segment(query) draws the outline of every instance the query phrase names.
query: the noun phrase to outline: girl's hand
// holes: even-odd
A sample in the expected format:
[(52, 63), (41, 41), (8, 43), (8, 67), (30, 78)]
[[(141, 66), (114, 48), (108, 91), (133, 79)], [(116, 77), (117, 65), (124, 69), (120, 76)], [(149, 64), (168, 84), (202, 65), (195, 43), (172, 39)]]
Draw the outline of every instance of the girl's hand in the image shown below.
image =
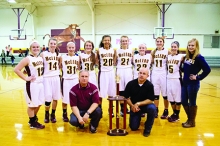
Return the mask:
[(36, 80), (36, 77), (33, 75), (29, 76), (24, 79), (27, 81), (31, 81), (32, 82)]
[(189, 76), (190, 80), (196, 80), (197, 75), (190, 74), (190, 78)]

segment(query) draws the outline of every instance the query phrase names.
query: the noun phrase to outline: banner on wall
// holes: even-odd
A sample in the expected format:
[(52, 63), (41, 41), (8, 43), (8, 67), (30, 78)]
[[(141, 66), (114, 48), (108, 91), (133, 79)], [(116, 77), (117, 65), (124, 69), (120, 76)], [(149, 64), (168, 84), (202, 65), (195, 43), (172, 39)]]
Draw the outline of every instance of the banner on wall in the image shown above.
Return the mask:
[(80, 29), (76, 29), (74, 33), (66, 31), (66, 29), (51, 29), (51, 37), (55, 37), (58, 41), (58, 46), (60, 50), (60, 53), (66, 53), (68, 52), (66, 48), (67, 43), (71, 41), (76, 43), (76, 48), (75, 52), (79, 51), (80, 49), (80, 41), (81, 39), (84, 43), (85, 42), (83, 38), (80, 35)]

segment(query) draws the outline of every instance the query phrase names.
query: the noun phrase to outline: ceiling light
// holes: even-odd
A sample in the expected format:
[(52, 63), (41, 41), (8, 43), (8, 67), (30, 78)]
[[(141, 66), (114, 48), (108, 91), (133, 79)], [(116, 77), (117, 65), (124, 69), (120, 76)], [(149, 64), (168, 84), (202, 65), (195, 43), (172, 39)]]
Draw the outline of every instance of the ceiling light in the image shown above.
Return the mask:
[(6, 0), (10, 3), (18, 3), (14, 0)]

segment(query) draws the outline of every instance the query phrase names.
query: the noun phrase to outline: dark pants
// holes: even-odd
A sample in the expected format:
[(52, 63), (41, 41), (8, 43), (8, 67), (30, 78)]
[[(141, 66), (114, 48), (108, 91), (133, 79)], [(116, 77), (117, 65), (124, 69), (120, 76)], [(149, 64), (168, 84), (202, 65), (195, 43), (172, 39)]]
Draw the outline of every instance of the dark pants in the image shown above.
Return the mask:
[(5, 56), (9, 57), (9, 55), (10, 51), (7, 51), (7, 55)]
[[(93, 127), (97, 128), (100, 120), (102, 116), (102, 111), (100, 107), (98, 107), (90, 114), (89, 118), (91, 119), (90, 123)], [(78, 127), (80, 125), (76, 116), (72, 113), (70, 115), (70, 121), (69, 121), (72, 126), (74, 126)], [(83, 118), (84, 114), (88, 111), (86, 110), (80, 110), (80, 114)]]
[(198, 84), (185, 84), (182, 86), (181, 95), (181, 101), (183, 106), (196, 106), (197, 93), (198, 93), (200, 86), (199, 82)]
[(147, 113), (147, 118), (145, 122), (145, 131), (150, 132), (152, 128), (154, 121), (156, 112), (156, 108), (155, 104), (149, 104), (147, 105), (141, 106), (140, 109), (141, 109), (140, 111), (135, 113), (131, 110), (130, 109), (130, 114), (129, 125), (131, 129), (131, 130), (135, 131), (136, 129), (137, 131), (140, 125), (141, 117), (142, 112), (143, 113)]
[(6, 65), (6, 61), (5, 58), (2, 58), (2, 63), (3, 65), (3, 60)]

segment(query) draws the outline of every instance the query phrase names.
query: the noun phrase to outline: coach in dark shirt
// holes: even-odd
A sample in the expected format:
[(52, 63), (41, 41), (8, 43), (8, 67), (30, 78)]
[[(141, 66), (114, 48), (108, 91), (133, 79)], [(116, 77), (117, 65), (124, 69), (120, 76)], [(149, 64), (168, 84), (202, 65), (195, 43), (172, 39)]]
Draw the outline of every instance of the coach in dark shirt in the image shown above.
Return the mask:
[(70, 91), (69, 96), (70, 94), (70, 104), (72, 111), (71, 115), (70, 116), (70, 124), (77, 127), (82, 128), (84, 128), (84, 124), (89, 121), (87, 120), (90, 118), (91, 118), (90, 125), (89, 123), (89, 128), (91, 133), (96, 133), (99, 122), (102, 116), (102, 112), (101, 108), (98, 107), (99, 101), (99, 96), (97, 87), (91, 83), (88, 82), (89, 78), (89, 72), (87, 71), (80, 71), (79, 76), (79, 84), (75, 85)]
[(145, 128), (143, 134), (146, 138), (147, 137), (149, 136), (154, 122), (154, 118), (156, 113), (156, 108), (153, 102), (154, 100), (154, 91), (153, 84), (147, 80), (147, 79), (149, 75), (148, 71), (146, 68), (142, 68), (139, 70), (138, 77), (138, 78), (131, 81), (126, 85), (125, 92), (125, 98), (127, 98), (127, 102), (130, 106), (131, 109), (130, 114), (129, 125), (132, 131), (137, 130), (138, 130), (139, 126), (140, 126), (141, 116), (142, 113), (147, 113), (147, 119), (144, 126)]

